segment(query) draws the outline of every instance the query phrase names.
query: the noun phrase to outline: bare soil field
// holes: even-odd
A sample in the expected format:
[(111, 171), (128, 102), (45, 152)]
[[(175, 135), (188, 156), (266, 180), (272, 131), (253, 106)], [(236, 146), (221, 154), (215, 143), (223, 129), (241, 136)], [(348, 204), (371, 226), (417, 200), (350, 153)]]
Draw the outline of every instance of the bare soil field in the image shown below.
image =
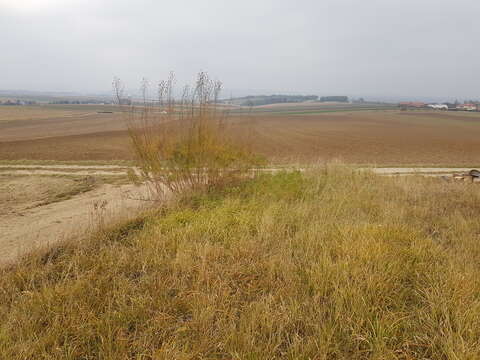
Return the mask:
[(35, 107), (9, 107), (5, 106), (0, 108), (0, 141), (10, 141), (27, 140), (58, 136), (64, 136), (93, 133), (117, 130), (125, 130), (126, 127), (125, 120), (121, 113), (101, 113), (99, 107), (73, 108), (59, 108), (38, 106), (36, 112)]
[(130, 147), (129, 137), (127, 131), (108, 131), (77, 135), (57, 136), (46, 138), (28, 140), (8, 141), (0, 141), (0, 160), (48, 160), (71, 161), (98, 160), (129, 160), (133, 159), (133, 154)]
[(367, 103), (361, 104), (356, 104), (336, 102), (301, 102), (297, 103), (277, 103), (273, 104), (261, 105), (253, 107), (254, 111), (258, 109), (272, 109), (276, 110), (287, 109), (312, 109), (310, 108), (319, 109), (341, 109), (350, 108), (354, 110), (359, 109), (370, 107), (375, 107), (390, 106), (392, 105), (371, 104)]
[[(472, 166), (480, 164), (480, 113), (450, 113), (429, 111), (365, 110), (306, 114), (252, 113), (248, 115), (230, 115), (231, 131), (248, 136), (254, 150), (279, 163), (328, 161), (336, 158), (347, 163), (389, 165), (429, 165)], [(0, 122), (0, 160), (19, 160), (23, 159), (71, 161), (90, 160), (133, 160), (124, 116), (120, 113), (106, 114), (85, 114), (84, 108), (69, 107), (70, 111), (83, 111), (83, 115), (45, 118), (21, 119)]]
[(336, 159), (355, 164), (412, 165), (432, 164), (439, 165), (449, 164), (456, 166), (466, 164), (471, 165), (480, 163), (480, 114), (444, 113), (432, 112), (367, 111), (363, 112), (344, 112), (313, 115), (251, 117), (254, 127), (254, 148), (277, 162), (308, 161), (325, 161)]
[(53, 118), (79, 116), (91, 112), (91, 108), (78, 109), (67, 108), (59, 106), (39, 106), (34, 105), (30, 106), (4, 106), (0, 107), (0, 121), (30, 120), (37, 120)]

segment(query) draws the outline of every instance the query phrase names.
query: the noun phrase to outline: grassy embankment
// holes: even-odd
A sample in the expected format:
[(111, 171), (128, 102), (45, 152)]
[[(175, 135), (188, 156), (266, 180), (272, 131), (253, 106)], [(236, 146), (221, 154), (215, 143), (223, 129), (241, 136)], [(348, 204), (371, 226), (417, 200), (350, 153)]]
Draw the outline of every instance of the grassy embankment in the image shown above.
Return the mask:
[(80, 243), (68, 243), (39, 254), (33, 254), (15, 266), (0, 272), (0, 359), (375, 359), (478, 359), (480, 355), (480, 217), (480, 189), (473, 185), (440, 182), (434, 179), (404, 178), (385, 178), (340, 168), (330, 168), (327, 172), (265, 174), (234, 187), (204, 195), (191, 195), (153, 213), (145, 214), (134, 221), (101, 231), (95, 236)]

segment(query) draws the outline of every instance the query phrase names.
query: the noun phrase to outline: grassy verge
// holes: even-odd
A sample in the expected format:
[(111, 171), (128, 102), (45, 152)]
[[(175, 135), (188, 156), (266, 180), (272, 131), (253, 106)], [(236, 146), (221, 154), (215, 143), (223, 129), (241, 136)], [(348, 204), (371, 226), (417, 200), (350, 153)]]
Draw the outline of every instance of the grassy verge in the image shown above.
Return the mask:
[(330, 168), (322, 172), (309, 174), (291, 173), (266, 174), (227, 190), (189, 196), (166, 208), (101, 232), (82, 243), (69, 243), (40, 254), (33, 254), (14, 267), (0, 271), (0, 358), (11, 359), (406, 359), (476, 359), (480, 357), (480, 246), (480, 186), (441, 182), (434, 179), (402, 178), (382, 178), (370, 174)]

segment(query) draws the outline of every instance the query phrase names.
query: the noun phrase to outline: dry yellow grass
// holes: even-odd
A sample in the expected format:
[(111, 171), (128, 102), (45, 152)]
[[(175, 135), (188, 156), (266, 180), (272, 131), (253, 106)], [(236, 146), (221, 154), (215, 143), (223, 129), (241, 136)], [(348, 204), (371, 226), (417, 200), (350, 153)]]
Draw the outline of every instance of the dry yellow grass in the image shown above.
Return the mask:
[[(191, 190), (198, 191), (226, 185), (248, 175), (252, 169), (263, 163), (259, 157), (253, 153), (246, 144), (241, 142), (238, 136), (230, 136), (231, 131), (227, 131), (228, 119), (223, 109), (210, 105), (217, 102), (221, 86), (220, 82), (211, 80), (206, 73), (200, 72), (191, 92), (185, 90), (180, 104), (168, 95), (165, 99), (160, 95), (161, 110), (146, 102), (141, 109), (132, 108), (130, 113), (129, 132), (143, 181), (148, 183), (157, 195), (164, 196), (165, 188), (170, 193), (180, 194)], [(169, 80), (160, 83), (160, 94), (174, 94), (172, 74)]]
[(330, 168), (312, 174), (288, 173), (262, 176), (224, 191), (184, 198), (168, 207), (117, 227), (104, 230), (82, 243), (69, 243), (41, 254), (33, 254), (17, 265), (0, 273), (0, 359), (440, 359), (480, 359), (480, 217), (480, 190), (479, 186), (416, 178), (384, 178), (340, 168)]

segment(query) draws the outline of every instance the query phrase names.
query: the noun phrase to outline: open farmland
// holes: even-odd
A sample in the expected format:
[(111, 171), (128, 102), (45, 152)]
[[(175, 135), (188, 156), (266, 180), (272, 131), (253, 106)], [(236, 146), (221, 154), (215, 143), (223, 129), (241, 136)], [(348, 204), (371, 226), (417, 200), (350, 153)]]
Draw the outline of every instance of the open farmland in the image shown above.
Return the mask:
[(396, 106), (389, 104), (380, 104), (372, 103), (352, 104), (348, 103), (326, 102), (322, 103), (316, 102), (304, 102), (300, 103), (279, 103), (249, 107), (233, 108), (232, 114), (245, 114), (249, 113), (260, 114), (275, 114), (284, 115), (307, 114), (317, 114), (337, 112), (352, 111), (381, 110), (387, 110), (396, 109)]
[(121, 120), (122, 118), (117, 109), (110, 106), (92, 105), (46, 105), (42, 106), (6, 106), (0, 107), (0, 142), (22, 140), (27, 140), (57, 136), (65, 136), (99, 132), (109, 130), (116, 130), (125, 129), (124, 123)]
[[(257, 108), (243, 114), (232, 111), (230, 118), (231, 130), (241, 134), (247, 134), (254, 149), (274, 161), (279, 163), (324, 161), (339, 159), (347, 163), (389, 165), (434, 165), (471, 166), (478, 165), (480, 154), (478, 134), (480, 134), (480, 114), (476, 113), (382, 110), (368, 110), (356, 108), (321, 112), (312, 105), (301, 106), (297, 104), (293, 107), (281, 106), (268, 107), (274, 112), (265, 112)], [(102, 109), (115, 110), (107, 106), (70, 106), (0, 107), (0, 160), (55, 160), (68, 161), (91, 160), (132, 160), (133, 156), (129, 143), (125, 117), (120, 113), (99, 113)]]
[[(358, 164), (394, 164), (399, 167), (378, 172), (384, 174), (416, 174), (416, 168), (401, 168), (407, 164), (464, 165), (465, 169), (419, 169), (437, 177), (376, 176), (374, 172), (333, 165), (303, 171), (265, 171), (253, 179), (238, 178), (231, 187), (213, 187), (207, 192), (167, 193), (159, 211), (148, 187), (134, 180), (131, 162), (98, 163), (132, 159), (125, 117), (120, 113), (80, 112), (43, 118), (4, 120), (0, 126), (0, 201), (5, 209), (0, 215), (0, 317), (0, 358), (98, 358), (109, 352), (109, 359), (132, 359), (141, 352), (151, 358), (230, 358), (447, 359), (450, 353), (457, 359), (478, 359), (479, 314), (478, 250), (478, 184), (466, 181), (452, 181), (451, 172), (466, 172), (479, 158), (477, 135), (480, 124), (479, 114), (353, 109), (295, 114), (289, 111), (231, 114), (229, 129), (275, 163), (303, 163), (335, 159)], [(61, 160), (73, 163), (38, 160)]]
[(423, 112), (379, 111), (359, 111), (357, 112), (342, 112), (308, 115), (271, 116), (253, 117), (255, 125), (255, 146), (259, 151), (280, 162), (297, 160), (301, 162), (339, 159), (347, 163), (387, 165), (428, 164), (442, 165), (446, 164), (459, 165), (463, 164), (468, 165), (478, 164), (480, 157), (479, 139), (480, 129), (480, 114)]

